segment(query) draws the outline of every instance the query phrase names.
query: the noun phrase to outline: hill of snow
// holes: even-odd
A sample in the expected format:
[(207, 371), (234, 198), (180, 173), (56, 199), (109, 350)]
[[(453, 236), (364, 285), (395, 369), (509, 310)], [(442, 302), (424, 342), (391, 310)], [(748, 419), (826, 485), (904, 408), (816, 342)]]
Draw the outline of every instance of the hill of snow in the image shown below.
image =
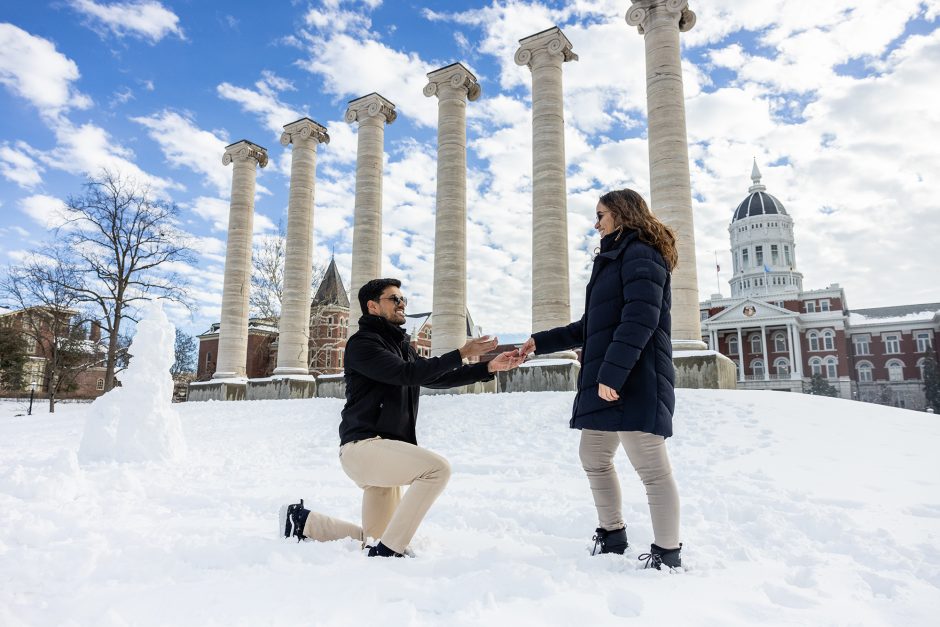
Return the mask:
[(417, 559), (367, 559), (354, 541), (300, 544), (276, 537), (277, 507), (302, 497), (312, 509), (358, 521), (360, 492), (339, 468), (337, 427), (342, 401), (330, 399), (187, 404), (178, 407), (188, 450), (177, 462), (77, 462), (89, 405), (60, 405), (56, 413), (17, 417), (21, 404), (0, 403), (0, 625), (480, 625), (615, 625), (631, 618), (676, 625), (936, 625), (940, 611), (940, 416), (846, 401), (781, 393), (680, 390), (670, 452), (682, 499), (683, 574), (640, 570), (636, 555), (647, 550), (652, 537), (644, 492), (622, 452), (618, 454), (630, 544), (626, 557), (588, 555), (596, 520), (590, 492), (577, 456), (578, 432), (567, 428), (572, 393), (423, 397), (418, 441), (451, 460), (454, 476), (412, 543)]

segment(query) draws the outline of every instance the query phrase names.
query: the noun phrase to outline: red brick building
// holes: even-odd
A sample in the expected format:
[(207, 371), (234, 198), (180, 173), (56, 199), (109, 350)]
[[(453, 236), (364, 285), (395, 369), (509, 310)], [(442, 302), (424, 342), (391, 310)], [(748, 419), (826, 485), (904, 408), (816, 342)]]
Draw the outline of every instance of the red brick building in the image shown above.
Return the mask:
[(917, 409), (924, 409), (923, 363), (926, 352), (938, 353), (935, 337), (940, 330), (940, 303), (934, 303), (856, 310), (849, 309), (844, 289), (837, 284), (815, 290), (804, 290), (797, 266), (793, 221), (779, 200), (767, 193), (755, 162), (749, 194), (735, 210), (729, 228), (733, 266), (730, 297), (715, 295), (700, 304), (703, 339), (709, 347), (733, 359), (738, 369), (738, 389), (768, 389), (801, 392), (814, 374), (823, 375), (842, 397)]

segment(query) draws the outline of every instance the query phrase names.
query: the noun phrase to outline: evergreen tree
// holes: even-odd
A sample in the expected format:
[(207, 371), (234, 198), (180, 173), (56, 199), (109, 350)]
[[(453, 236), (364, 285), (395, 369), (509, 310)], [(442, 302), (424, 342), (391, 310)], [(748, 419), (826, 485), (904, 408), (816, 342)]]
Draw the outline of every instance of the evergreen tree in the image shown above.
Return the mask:
[(21, 332), (12, 325), (0, 326), (0, 389), (7, 391), (22, 390), (24, 386), (23, 376), (25, 366), (28, 360), (26, 340)]
[(923, 369), (924, 388), (926, 400), (926, 407), (932, 407), (935, 412), (940, 411), (940, 368), (938, 368), (938, 362), (936, 355), (933, 351), (928, 351), (925, 355)]
[(812, 395), (822, 396), (837, 397), (838, 393), (837, 389), (828, 382), (822, 375), (817, 373), (812, 375), (810, 382), (807, 386), (804, 387), (804, 393)]

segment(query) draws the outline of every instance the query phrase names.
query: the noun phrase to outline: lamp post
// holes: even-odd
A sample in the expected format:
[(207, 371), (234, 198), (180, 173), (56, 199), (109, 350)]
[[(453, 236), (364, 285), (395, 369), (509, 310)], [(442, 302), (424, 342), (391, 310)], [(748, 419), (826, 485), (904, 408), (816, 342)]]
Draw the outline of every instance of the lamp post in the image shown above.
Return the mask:
[(32, 407), (33, 406), (34, 394), (36, 386), (36, 379), (32, 379), (30, 386), (30, 397), (28, 410), (27, 415), (31, 415)]

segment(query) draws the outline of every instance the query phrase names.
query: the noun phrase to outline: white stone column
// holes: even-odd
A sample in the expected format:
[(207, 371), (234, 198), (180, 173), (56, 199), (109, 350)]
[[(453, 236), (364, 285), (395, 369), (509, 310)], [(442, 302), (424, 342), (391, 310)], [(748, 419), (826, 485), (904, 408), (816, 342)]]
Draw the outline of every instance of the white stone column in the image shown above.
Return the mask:
[(801, 342), (801, 332), (798, 325), (794, 325), (794, 348), (796, 355), (795, 370), (798, 376), (798, 379), (802, 380), (804, 373), (804, 369), (803, 356)]
[(277, 365), (273, 373), (277, 376), (309, 374), (308, 354), (309, 343), (311, 287), (313, 254), (313, 223), (317, 146), (321, 143), (330, 143), (327, 129), (311, 119), (304, 117), (285, 126), (280, 141), (283, 146), (293, 144), (284, 271), (284, 282), (278, 341)]
[(250, 281), (251, 271), (253, 218), (256, 171), (256, 166), (265, 167), (268, 161), (267, 150), (245, 139), (227, 146), (222, 159), (223, 165), (233, 164), (233, 172), (227, 240), (217, 364), (213, 379), (242, 378), (246, 376)]
[(701, 349), (699, 307), (689, 164), (679, 37), (679, 33), (690, 30), (695, 22), (695, 14), (689, 10), (687, 0), (633, 0), (625, 19), (629, 25), (636, 26), (645, 39), (646, 61), (651, 209), (676, 232), (679, 260), (672, 277), (672, 330), (673, 348), (677, 351)]
[(362, 285), (374, 278), (380, 278), (382, 254), (382, 207), (384, 140), (385, 125), (393, 122), (397, 116), (395, 105), (375, 92), (366, 96), (350, 101), (344, 117), (348, 123), (359, 122), (356, 173), (356, 189), (352, 257), (352, 273), (350, 287), (350, 309), (348, 337), (358, 331), (358, 320), (361, 314), (358, 301), (358, 292)]
[(572, 51), (572, 45), (559, 28), (554, 27), (520, 40), (520, 47), (515, 54), (515, 63), (529, 67), (532, 74), (532, 136), (533, 140), (532, 207), (533, 240), (532, 251), (532, 333), (569, 324), (571, 320), (568, 257), (568, 246), (562, 69), (563, 62), (579, 59)]
[(761, 341), (764, 365), (764, 381), (770, 381), (770, 370), (769, 357), (767, 343), (767, 328), (763, 323), (760, 328), (761, 334)]
[(745, 348), (743, 345), (743, 339), (741, 327), (737, 327), (738, 349), (739, 379), (741, 382), (745, 381)]
[(795, 379), (797, 370), (796, 368), (794, 348), (794, 328), (793, 324), (788, 322), (787, 325), (787, 332), (788, 352), (790, 363), (790, 367), (791, 371), (790, 376), (790, 380)]
[(481, 89), (475, 76), (459, 62), (428, 73), (429, 82), (423, 90), (427, 97), (436, 95), (439, 99), (437, 184), (435, 230), (435, 248), (432, 314), (432, 356), (438, 356), (462, 346), (467, 337), (466, 308), (466, 115), (467, 100), (474, 101), (480, 96)]

